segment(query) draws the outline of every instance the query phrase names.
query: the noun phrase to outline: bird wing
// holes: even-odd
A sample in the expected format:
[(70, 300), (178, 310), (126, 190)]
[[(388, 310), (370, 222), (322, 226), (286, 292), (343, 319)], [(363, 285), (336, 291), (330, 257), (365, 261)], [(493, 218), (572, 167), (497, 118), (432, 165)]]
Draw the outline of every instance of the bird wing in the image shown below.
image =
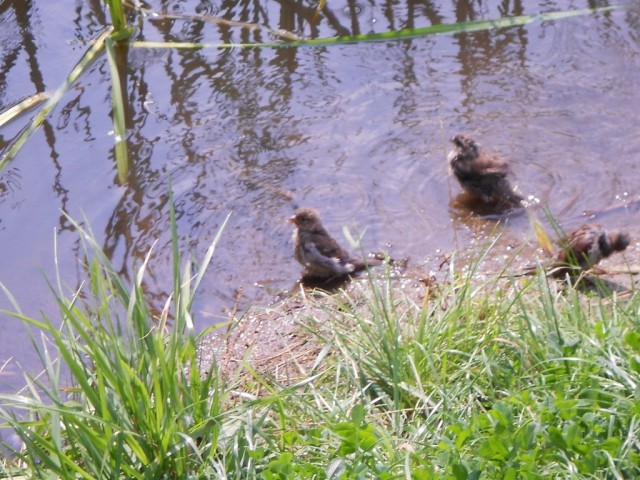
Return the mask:
[(473, 169), (479, 174), (488, 175), (499, 177), (506, 177), (511, 171), (509, 163), (499, 155), (488, 152), (482, 152), (472, 164)]
[(317, 253), (317, 255), (329, 258), (334, 259), (341, 263), (349, 262), (350, 256), (329, 234), (313, 234), (310, 238), (309, 244), (313, 246), (313, 250)]
[(319, 267), (323, 268), (335, 275), (341, 275), (352, 272), (355, 268), (350, 262), (349, 255), (330, 237), (321, 236), (316, 239), (318, 241), (312, 241), (306, 242), (304, 246), (306, 253), (306, 261), (309, 267), (315, 269)]

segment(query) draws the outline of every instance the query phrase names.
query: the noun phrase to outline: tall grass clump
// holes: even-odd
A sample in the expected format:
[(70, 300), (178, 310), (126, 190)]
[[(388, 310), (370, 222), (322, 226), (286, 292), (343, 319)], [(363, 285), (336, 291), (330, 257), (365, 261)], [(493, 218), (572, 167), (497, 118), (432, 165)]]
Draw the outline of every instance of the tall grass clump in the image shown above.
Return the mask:
[(214, 240), (199, 270), (192, 276), (192, 261), (186, 261), (183, 269), (177, 247), (175, 221), (172, 222), (174, 237), (174, 291), (160, 315), (155, 317), (143, 291), (143, 278), (149, 255), (139, 269), (132, 287), (128, 289), (89, 232), (76, 223), (85, 249), (87, 279), (77, 291), (69, 296), (51, 286), (58, 305), (58, 318), (33, 319), (21, 313), (19, 306), (14, 304), (15, 312), (9, 312), (37, 332), (33, 344), (43, 366), (43, 372), (36, 376), (26, 376), (26, 387), (16, 395), (1, 395), (0, 417), (15, 433), (22, 443), (21, 447), (12, 446), (11, 474), (23, 473), (30, 478), (190, 478), (212, 470), (211, 460), (232, 417), (220, 417), (227, 393), (221, 390), (216, 370), (200, 371), (197, 353), (198, 337), (194, 333), (189, 310), (195, 291), (219, 238)]

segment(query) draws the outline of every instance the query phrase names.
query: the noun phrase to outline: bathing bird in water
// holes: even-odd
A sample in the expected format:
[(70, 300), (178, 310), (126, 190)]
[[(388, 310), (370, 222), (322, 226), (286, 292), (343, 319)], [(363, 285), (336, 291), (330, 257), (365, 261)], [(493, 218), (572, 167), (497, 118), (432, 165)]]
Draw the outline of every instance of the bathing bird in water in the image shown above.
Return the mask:
[(559, 242), (560, 250), (556, 255), (551, 265), (552, 275), (558, 277), (563, 276), (567, 273), (572, 274), (587, 270), (595, 266), (603, 259), (608, 257), (614, 253), (624, 251), (630, 243), (630, 238), (628, 234), (616, 231), (607, 232), (599, 224), (592, 223), (581, 226)]
[(474, 139), (467, 135), (459, 134), (451, 140), (454, 147), (448, 155), (448, 159), (451, 170), (459, 182), (463, 189), (486, 204), (495, 205), (503, 207), (518, 207), (523, 205), (523, 197), (515, 192), (509, 181), (508, 176), (512, 173), (509, 164), (500, 154), (482, 149)]
[(318, 212), (312, 208), (306, 207), (298, 209), (288, 221), (296, 226), (294, 233), (294, 255), (297, 261), (305, 267), (305, 278), (322, 279), (338, 278), (363, 269), (368, 265), (372, 265), (380, 263), (375, 259), (365, 260), (352, 256), (333, 239), (322, 225)]

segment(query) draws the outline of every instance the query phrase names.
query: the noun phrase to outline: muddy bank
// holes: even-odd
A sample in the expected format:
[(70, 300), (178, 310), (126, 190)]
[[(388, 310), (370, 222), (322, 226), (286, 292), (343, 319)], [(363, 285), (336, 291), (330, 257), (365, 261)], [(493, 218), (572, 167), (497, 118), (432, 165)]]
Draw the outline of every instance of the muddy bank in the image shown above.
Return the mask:
[[(442, 256), (439, 268), (429, 269), (421, 265), (398, 265), (387, 272), (383, 266), (341, 284), (333, 291), (304, 289), (300, 284), (289, 296), (266, 306), (255, 306), (243, 313), (232, 312), (227, 330), (210, 334), (203, 338), (200, 347), (203, 370), (208, 370), (215, 362), (224, 379), (233, 381), (241, 370), (246, 376), (246, 366), (282, 384), (291, 385), (312, 373), (325, 344), (320, 338), (323, 333), (310, 330), (309, 324), (320, 324), (344, 312), (344, 321), (349, 321), (349, 310), (361, 308), (366, 313), (366, 302), (371, 302), (374, 289), (380, 292), (392, 291), (395, 300), (408, 299), (410, 303), (425, 307), (428, 302), (440, 302), (442, 308), (447, 308), (446, 292), (451, 281), (450, 256)], [(587, 274), (579, 289), (586, 296), (599, 296), (603, 298), (629, 295), (638, 288), (640, 265), (635, 261), (640, 253), (640, 245), (633, 243), (625, 253), (605, 260), (599, 266), (604, 270), (597, 275)], [(491, 280), (497, 273), (495, 259), (486, 262), (491, 269), (481, 269), (475, 273), (473, 281), (481, 285), (493, 286)], [(522, 286), (533, 277), (522, 274), (521, 262), (504, 277), (505, 287), (515, 282), (516, 286)], [(549, 278), (549, 282), (563, 282)], [(485, 295), (492, 294), (488, 287)]]

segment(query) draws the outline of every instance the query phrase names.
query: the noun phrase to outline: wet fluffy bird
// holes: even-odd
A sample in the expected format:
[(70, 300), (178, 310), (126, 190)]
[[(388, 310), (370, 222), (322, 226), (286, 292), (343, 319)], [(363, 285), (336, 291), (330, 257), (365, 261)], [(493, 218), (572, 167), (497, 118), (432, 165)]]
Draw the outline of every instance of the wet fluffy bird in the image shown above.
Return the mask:
[(603, 259), (608, 257), (615, 252), (625, 251), (630, 242), (630, 238), (628, 234), (615, 231), (607, 232), (598, 224), (592, 223), (581, 226), (559, 242), (561, 249), (556, 256), (552, 265), (554, 276), (563, 276), (567, 273), (575, 273), (592, 268)]
[(511, 170), (507, 161), (496, 153), (481, 149), (478, 143), (471, 137), (460, 134), (451, 139), (454, 149), (449, 153), (448, 158), (451, 170), (465, 191), (479, 198), (485, 203), (513, 207), (522, 205), (523, 197), (516, 193), (508, 180)]
[(297, 228), (294, 233), (294, 253), (296, 260), (305, 267), (305, 278), (328, 279), (343, 276), (365, 268), (367, 263), (371, 265), (377, 262), (365, 262), (361, 259), (352, 256), (337, 243), (335, 239), (331, 237), (321, 223), (318, 212), (312, 208), (305, 207), (297, 210), (293, 216), (289, 218), (289, 222), (295, 224)]

